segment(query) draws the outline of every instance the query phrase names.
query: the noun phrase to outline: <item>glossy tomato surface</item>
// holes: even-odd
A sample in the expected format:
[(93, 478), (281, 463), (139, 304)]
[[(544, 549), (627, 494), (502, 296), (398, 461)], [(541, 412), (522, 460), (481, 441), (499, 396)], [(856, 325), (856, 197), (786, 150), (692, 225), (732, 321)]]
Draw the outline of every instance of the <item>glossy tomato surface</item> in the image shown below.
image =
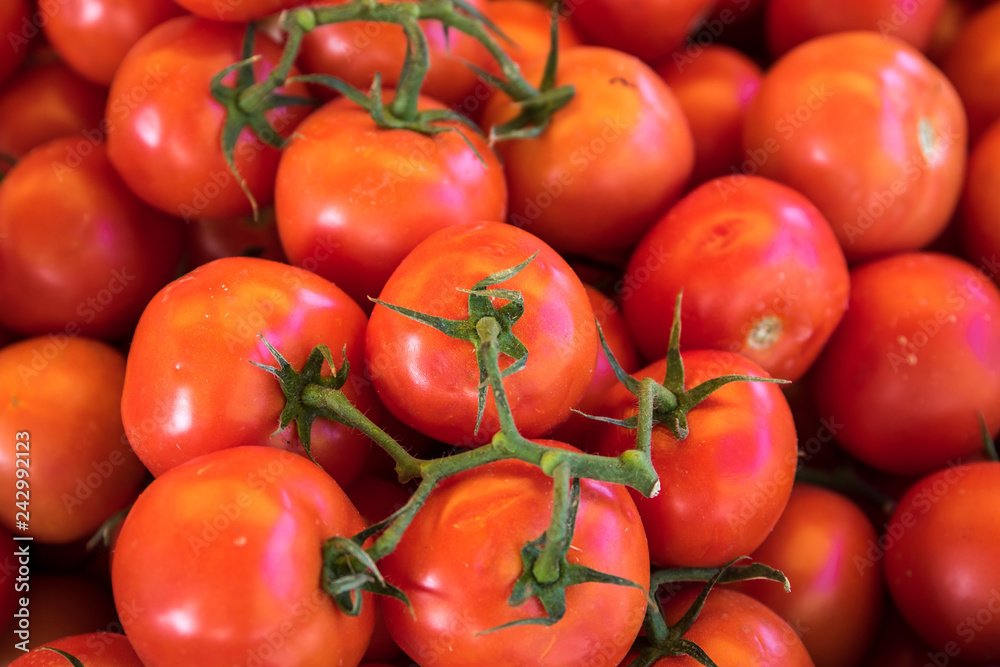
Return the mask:
[(942, 68), (960, 95), (968, 118), (970, 136), (974, 141), (995, 121), (1000, 119), (1000, 90), (992, 84), (1000, 74), (1000, 5), (990, 4), (977, 11), (961, 29), (945, 59)]
[(961, 211), (961, 225), (965, 257), (972, 263), (985, 268), (995, 281), (1000, 279), (1000, 265), (996, 262), (1000, 254), (1000, 121), (985, 132), (976, 143), (969, 157)]
[(57, 649), (78, 659), (87, 667), (144, 667), (133, 649), (128, 639), (123, 635), (110, 632), (97, 632), (80, 635), (75, 635), (48, 642), (10, 663), (11, 667), (65, 667), (68, 663), (67, 658), (58, 653), (47, 648)]

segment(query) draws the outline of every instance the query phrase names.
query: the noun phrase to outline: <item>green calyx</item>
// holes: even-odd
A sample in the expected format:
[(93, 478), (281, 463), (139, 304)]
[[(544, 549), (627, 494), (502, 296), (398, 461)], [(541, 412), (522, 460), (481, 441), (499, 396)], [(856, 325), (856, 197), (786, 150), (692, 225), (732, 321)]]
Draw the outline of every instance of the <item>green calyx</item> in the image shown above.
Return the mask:
[(84, 667), (83, 663), (75, 656), (67, 652), (57, 648), (45, 646), (47, 647), (41, 647), (39, 650), (49, 651), (57, 654), (64, 658), (74, 667)]

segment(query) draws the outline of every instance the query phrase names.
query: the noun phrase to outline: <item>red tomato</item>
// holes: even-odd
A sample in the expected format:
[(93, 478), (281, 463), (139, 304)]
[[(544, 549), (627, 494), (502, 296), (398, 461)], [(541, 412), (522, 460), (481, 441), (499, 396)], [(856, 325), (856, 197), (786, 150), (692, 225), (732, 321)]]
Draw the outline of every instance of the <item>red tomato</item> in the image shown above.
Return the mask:
[(189, 11), (201, 17), (215, 21), (246, 22), (264, 18), (268, 16), (299, 5), (306, 4), (309, 0), (173, 0)]
[(762, 178), (734, 175), (707, 182), (680, 201), (653, 227), (633, 253), (626, 272), (622, 306), (631, 333), (646, 359), (662, 358), (666, 353), (674, 302), (682, 289), (682, 347), (724, 349), (746, 356), (774, 376), (795, 381), (809, 368), (832, 333), (847, 307), (849, 287), (847, 264), (827, 221), (803, 195), (780, 184)]
[[(0, 34), (4, 35), (8, 42), (10, 48), (4, 48), (0, 53), (0, 83), (4, 82), (19, 66), (27, 54), (29, 40), (38, 29), (30, 21), (31, 6), (27, 0), (7, 0), (0, 5)], [(33, 34), (27, 34), (30, 29)]]
[(818, 667), (852, 667), (858, 665), (875, 636), (883, 605), (882, 572), (879, 563), (863, 566), (868, 551), (877, 541), (877, 534), (863, 511), (849, 499), (835, 492), (806, 484), (796, 484), (784, 512), (770, 535), (752, 555), (753, 561), (763, 563), (782, 571), (791, 583), (791, 592), (787, 593), (773, 582), (756, 580), (739, 583), (738, 590), (752, 596), (782, 617), (797, 633)]
[(749, 57), (729, 47), (715, 44), (707, 46), (696, 58), (680, 53), (658, 65), (657, 71), (673, 91), (691, 127), (695, 148), (695, 159), (691, 182), (697, 184), (738, 169), (743, 157), (741, 146), (741, 134), (746, 110), (760, 86), (763, 71)]
[[(384, 609), (391, 634), (406, 653), (420, 664), (444, 667), (467, 667), (471, 664), (577, 666), (600, 660), (613, 664), (627, 652), (640, 628), (645, 610), (644, 593), (636, 588), (609, 584), (589, 583), (566, 587), (566, 615), (553, 626), (526, 625), (480, 634), (515, 620), (546, 616), (536, 597), (516, 607), (506, 604), (513, 585), (523, 571), (521, 548), (546, 532), (551, 516), (553, 481), (538, 468), (519, 461), (502, 461), (451, 476), (436, 487), (392, 554), (381, 561), (386, 579), (406, 592), (413, 607), (413, 614), (400, 602), (387, 598)], [(568, 555), (568, 561), (627, 579), (648, 590), (649, 564), (646, 542), (638, 515), (624, 487), (584, 479), (581, 483), (581, 496), (574, 534)], [(538, 441), (542, 444), (566, 447), (560, 443)]]
[(932, 241), (947, 226), (960, 194), (966, 150), (966, 123), (959, 98), (945, 77), (913, 47), (897, 39), (868, 32), (847, 32), (817, 38), (788, 53), (769, 70), (747, 113), (743, 138), (747, 156), (743, 169), (790, 185), (811, 200), (831, 223), (849, 261), (854, 262), (884, 254), (917, 249)]
[(28, 68), (10, 82), (0, 94), (0, 152), (15, 157), (23, 156), (32, 149), (53, 139), (68, 135), (83, 135), (74, 146), (77, 152), (88, 149), (85, 145), (103, 141), (102, 121), (106, 100), (106, 92), (86, 82), (60, 62), (54, 62)]
[[(144, 667), (133, 649), (129, 641), (124, 635), (110, 632), (97, 632), (87, 634), (70, 636), (48, 642), (44, 646), (61, 650), (75, 657), (87, 667)], [(10, 667), (65, 667), (69, 664), (66, 658), (53, 651), (44, 650), (40, 647), (10, 663)]]
[[(654, 425), (652, 437), (652, 459), (662, 485), (660, 494), (650, 499), (632, 492), (648, 537), (652, 562), (663, 567), (715, 567), (752, 552), (762, 543), (779, 519), (791, 491), (797, 459), (796, 436), (792, 415), (779, 387), (775, 384), (738, 382), (721, 387), (687, 414), (691, 434), (679, 442), (664, 425)], [(682, 353), (685, 370), (685, 388), (691, 388), (707, 380), (727, 374), (767, 377), (762, 369), (739, 355), (718, 351), (693, 350)], [(635, 447), (636, 431), (599, 423), (593, 429), (591, 449), (609, 457)], [(609, 391), (600, 414), (621, 420), (637, 414), (637, 400), (622, 384)], [(639, 379), (650, 377), (662, 382), (666, 368), (665, 361), (656, 362), (633, 375)]]
[(281, 262), (286, 260), (278, 233), (273, 209), (264, 209), (255, 222), (252, 215), (219, 219), (192, 219), (186, 227), (186, 247), (189, 266), (194, 268), (220, 258), (237, 256), (256, 257)]
[[(522, 293), (526, 311), (510, 330), (530, 352), (526, 367), (505, 379), (505, 388), (517, 426), (525, 437), (540, 437), (565, 420), (586, 391), (592, 379), (598, 344), (592, 311), (582, 284), (563, 259), (537, 238), (515, 227), (498, 223), (473, 223), (440, 230), (418, 245), (396, 269), (379, 298), (384, 302), (454, 320), (468, 318), (468, 295), (462, 292), (493, 273), (515, 267), (537, 252), (538, 256), (524, 270), (495, 287)], [(381, 306), (375, 306), (366, 334), (365, 354), (374, 387), (385, 406), (404, 423), (442, 442), (464, 446), (484, 444), (500, 429), (493, 401), (488, 399), (480, 430), (474, 434), (478, 403), (479, 371), (473, 346)], [(501, 368), (507, 368), (514, 360), (502, 355)]]
[[(652, 69), (634, 57), (605, 48), (582, 47), (561, 53), (555, 85), (573, 84), (577, 93), (570, 103), (555, 113), (548, 128), (538, 138), (501, 142), (497, 149), (504, 161), (510, 195), (510, 222), (531, 232), (562, 253), (594, 254), (627, 248), (635, 244), (656, 218), (668, 208), (685, 188), (693, 166), (694, 148), (691, 131), (675, 96)], [(484, 127), (496, 126), (514, 117), (520, 109), (504, 95), (497, 95), (489, 102), (483, 116)], [(536, 60), (523, 68), (528, 81), (540, 81), (545, 62)]]
[[(383, 87), (392, 88), (398, 83), (408, 43), (400, 25), (374, 22), (346, 22), (318, 27), (307, 34), (303, 40), (299, 62), (306, 72), (333, 75), (364, 91), (369, 89), (376, 73), (381, 73)], [(452, 29), (447, 37), (440, 22), (425, 21), (420, 24), (427, 38), (431, 64), (421, 90), (424, 94), (447, 105), (461, 107), (476, 86), (479, 78), (468, 64), (486, 68), (492, 58), (478, 40)], [(469, 4), (482, 12), (486, 4), (486, 0), (469, 0)], [(316, 2), (325, 5), (345, 4), (348, 0)]]
[(120, 337), (131, 331), (147, 301), (176, 274), (181, 252), (181, 230), (178, 222), (148, 207), (128, 190), (109, 163), (104, 145), (66, 136), (38, 147), (14, 166), (0, 185), (0, 289), (0, 323), (10, 329), (27, 335), (52, 332), (108, 338)]
[(961, 97), (968, 119), (970, 138), (974, 141), (995, 121), (1000, 119), (1000, 90), (994, 83), (1000, 76), (1000, 4), (993, 3), (980, 10), (969, 19), (955, 39), (954, 44), (944, 61), (943, 69)]
[[(699, 645), (716, 664), (727, 667), (757, 667), (761, 666), (810, 667), (814, 664), (793, 628), (767, 607), (748, 596), (729, 589), (714, 589), (709, 595), (700, 615), (683, 637)], [(669, 600), (665, 608), (667, 622), (676, 623), (690, 606), (700, 591), (698, 587), (692, 587), (684, 590)], [(654, 663), (652, 667), (697, 667), (701, 664), (691, 657), (664, 657)], [(633, 655), (621, 663), (621, 667), (628, 665)]]
[(358, 664), (371, 636), (375, 609), (368, 594), (358, 617), (347, 617), (321, 588), (322, 542), (333, 536), (350, 536), (362, 530), (365, 524), (342, 490), (323, 470), (302, 457), (267, 447), (243, 447), (214, 452), (168, 471), (145, 490), (129, 512), (116, 545), (112, 566), (113, 590), (118, 611), (131, 606), (142, 611), (122, 623), (145, 667), (185, 665), (213, 667), (251, 662), (262, 667), (314, 667)]
[[(137, 494), (146, 472), (128, 446), (121, 424), (120, 403), (126, 363), (121, 353), (105, 344), (91, 339), (53, 336), (23, 340), (0, 349), (0, 432), (8, 434), (8, 443), (0, 451), (0, 476), (12, 499), (0, 507), (0, 524), (19, 535), (28, 534), (40, 542), (65, 543), (89, 536), (112, 514), (128, 505)], [(19, 520), (25, 521), (31, 529), (14, 530)]]
[(1000, 464), (992, 461), (951, 467), (936, 472), (918, 482), (898, 504), (889, 525), (883, 551), (886, 576), (892, 598), (906, 620), (935, 650), (972, 662), (1000, 660), (1000, 623), (995, 622), (1000, 614), (1000, 574), (995, 566), (1000, 556)]
[[(210, 95), (210, 80), (224, 68), (242, 59), (243, 25), (217, 23), (193, 17), (177, 17), (157, 26), (137, 42), (122, 62), (112, 82), (106, 114), (109, 158), (130, 188), (145, 201), (166, 212), (186, 219), (228, 217), (251, 213), (251, 204), (226, 165), (220, 145), (225, 109)], [(235, 167), (260, 205), (270, 204), (280, 151), (264, 145), (249, 129), (244, 129), (235, 150)], [(265, 36), (257, 35), (255, 53), (262, 56), (253, 68), (258, 81), (264, 78), (280, 58), (281, 48)], [(307, 112), (305, 107), (287, 107), (268, 112), (268, 117), (278, 132), (287, 136)], [(296, 84), (277, 89), (291, 95), (305, 95), (305, 85)], [(226, 82), (235, 81), (235, 72)]]
[[(455, 121), (447, 125), (462, 132), (477, 150), (473, 151), (457, 130), (430, 137), (408, 130), (378, 129), (368, 112), (347, 99), (339, 99), (317, 110), (301, 125), (281, 158), (275, 189), (277, 224), (283, 247), (291, 262), (331, 280), (370, 311), (369, 297), (377, 297), (394, 270), (416, 245), (437, 230), (478, 220), (504, 220), (507, 208), (507, 193), (502, 167), (485, 138)], [(440, 108), (440, 104), (424, 98), (423, 108)]]
[[(1000, 122), (996, 122), (977, 141), (969, 158), (961, 211), (961, 223), (965, 258), (974, 263), (991, 266), (1000, 252)], [(992, 270), (994, 280), (1000, 280), (999, 276)]]
[(781, 55), (797, 45), (817, 37), (838, 32), (865, 30), (879, 32), (882, 37), (892, 36), (910, 43), (919, 50), (925, 50), (929, 44), (936, 24), (946, 0), (843, 0), (833, 3), (820, 0), (770, 0), (767, 6), (767, 38), (770, 51), (775, 55)]
[(110, 85), (116, 70), (127, 52), (145, 33), (168, 19), (181, 15), (185, 12), (171, 0), (147, 0), (123, 2), (116, 0), (61, 0), (57, 2), (40, 2), (39, 16), (49, 42), (70, 67), (89, 80), (104, 86)]
[(1000, 290), (984, 275), (986, 271), (949, 256), (926, 253), (908, 253), (872, 262), (852, 271), (850, 300), (847, 313), (814, 367), (813, 386), (820, 415), (832, 415), (841, 426), (835, 437), (853, 456), (879, 469), (896, 474), (924, 474), (980, 451), (982, 445), (978, 413), (982, 413), (991, 434), (1000, 429)]
[(689, 32), (705, 18), (712, 8), (713, 0), (636, 0), (624, 4), (617, 0), (572, 0), (565, 3), (565, 11), (569, 12), (574, 22), (591, 42), (630, 53), (648, 62), (655, 62), (664, 58), (683, 43)]
[[(276, 378), (250, 362), (278, 366), (263, 339), (280, 351), (294, 368), (300, 369), (314, 346), (326, 343), (340, 366), (340, 350), (346, 345), (352, 374), (342, 391), (361, 411), (377, 416), (379, 407), (364, 376), (362, 348), (366, 319), (359, 307), (334, 284), (301, 269), (258, 258), (220, 258), (195, 270), (164, 288), (147, 306), (132, 338), (122, 399), (122, 416), (131, 446), (155, 476), (201, 454), (242, 445), (266, 445), (304, 454), (294, 424), (277, 433), (278, 417), (286, 402)], [(357, 475), (367, 455), (370, 443), (361, 433), (326, 420), (316, 420), (312, 430), (312, 454), (340, 484), (347, 484)]]

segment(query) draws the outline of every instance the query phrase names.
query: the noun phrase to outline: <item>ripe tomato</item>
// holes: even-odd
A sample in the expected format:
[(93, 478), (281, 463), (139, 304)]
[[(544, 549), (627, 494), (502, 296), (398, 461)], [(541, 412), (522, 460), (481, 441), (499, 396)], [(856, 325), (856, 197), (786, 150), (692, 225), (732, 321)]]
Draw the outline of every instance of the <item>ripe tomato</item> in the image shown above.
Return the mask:
[(254, 220), (252, 215), (219, 219), (194, 219), (186, 227), (186, 247), (189, 266), (194, 268), (219, 258), (240, 256), (255, 257), (281, 262), (286, 260), (278, 233), (273, 208), (261, 211), (258, 219)]
[(679, 54), (659, 64), (657, 71), (673, 91), (691, 127), (695, 148), (695, 160), (691, 183), (697, 184), (738, 169), (742, 160), (741, 135), (746, 110), (760, 86), (763, 71), (749, 57), (730, 47), (712, 44), (708, 46), (696, 57)]
[(710, 0), (638, 0), (623, 4), (616, 0), (574, 0), (565, 4), (565, 11), (571, 12), (572, 20), (592, 43), (617, 49), (634, 55), (648, 62), (656, 62), (663, 59), (683, 43), (689, 32), (707, 16), (714, 3)]
[(944, 62), (943, 69), (961, 97), (968, 119), (970, 138), (974, 141), (995, 121), (1000, 119), (1000, 90), (992, 84), (1000, 74), (1000, 4), (990, 4), (974, 14), (962, 28)]
[(0, 289), (0, 322), (9, 329), (28, 335), (52, 332), (108, 338), (124, 336), (133, 328), (145, 304), (175, 273), (179, 263), (182, 244), (179, 222), (148, 207), (128, 190), (109, 163), (105, 145), (65, 136), (35, 149), (13, 167), (0, 185)]
[(849, 261), (854, 262), (890, 253), (918, 249), (937, 237), (949, 221), (960, 194), (966, 150), (966, 123), (959, 98), (946, 78), (913, 47), (895, 38), (861, 31), (834, 34), (814, 39), (787, 54), (770, 69), (748, 111), (743, 138), (747, 156), (744, 169), (792, 186), (815, 204), (831, 224)]
[[(793, 628), (767, 607), (748, 596), (733, 590), (717, 588), (710, 593), (700, 615), (684, 637), (698, 645), (716, 664), (728, 667), (756, 667), (763, 666), (800, 667), (813, 667), (813, 662)], [(698, 587), (689, 587), (674, 596), (664, 605), (668, 623), (676, 623), (690, 606), (700, 591)], [(701, 664), (691, 657), (665, 657), (654, 663), (652, 667), (697, 667)], [(635, 656), (631, 655), (621, 663), (621, 667), (628, 665)]]
[[(406, 52), (407, 42), (401, 26), (387, 23), (357, 21), (320, 26), (305, 35), (299, 60), (304, 71), (335, 76), (364, 91), (369, 89), (376, 73), (381, 73), (383, 87), (392, 88), (398, 83)], [(423, 94), (450, 106), (461, 107), (478, 83), (478, 77), (468, 64), (486, 68), (492, 57), (478, 41), (454, 29), (446, 35), (440, 22), (425, 21), (420, 24), (427, 38), (431, 64), (422, 88)], [(469, 0), (469, 4), (481, 11), (486, 7), (486, 0)], [(343, 4), (349, 0), (327, 0), (315, 4), (332, 5)]]
[(84, 134), (75, 146), (78, 150), (88, 143), (92, 144), (103, 140), (101, 126), (106, 100), (106, 92), (85, 81), (60, 62), (35, 65), (26, 69), (7, 84), (0, 96), (0, 152), (15, 157), (23, 156), (35, 147), (62, 136)]
[(852, 271), (848, 311), (817, 362), (811, 379), (820, 415), (832, 415), (841, 426), (836, 435), (838, 442), (856, 458), (884, 471), (899, 474), (924, 474), (977, 453), (982, 445), (978, 413), (982, 413), (991, 434), (1000, 429), (1000, 292), (985, 274), (990, 267), (976, 268), (956, 258), (928, 253), (907, 253), (869, 263)]
[(168, 19), (181, 15), (185, 12), (171, 0), (148, 0), (125, 2), (114, 0), (60, 0), (60, 2), (43, 2), (39, 4), (39, 15), (48, 41), (66, 63), (85, 78), (102, 86), (110, 85), (116, 70), (127, 52), (145, 33)]
[(796, 484), (784, 512), (770, 535), (752, 555), (753, 561), (767, 564), (783, 572), (791, 584), (791, 592), (787, 593), (773, 582), (756, 580), (738, 583), (738, 590), (752, 596), (782, 617), (797, 633), (818, 667), (840, 667), (858, 665), (875, 636), (883, 605), (883, 579), (880, 562), (867, 563), (867, 552), (877, 541), (878, 536), (862, 510), (849, 499), (833, 491), (806, 484)]
[[(527, 366), (505, 379), (505, 388), (517, 426), (525, 437), (540, 437), (565, 420), (586, 391), (592, 378), (598, 346), (592, 311), (582, 284), (563, 259), (554, 250), (523, 230), (502, 223), (473, 223), (440, 230), (418, 245), (393, 273), (379, 298), (384, 302), (452, 320), (468, 318), (468, 295), (461, 292), (491, 274), (517, 266), (537, 251), (538, 255), (524, 270), (495, 288), (520, 292), (524, 299), (525, 313), (510, 329), (529, 351)], [(366, 334), (365, 354), (374, 387), (384, 405), (404, 423), (442, 442), (463, 446), (485, 444), (500, 428), (492, 398), (488, 396), (480, 430), (475, 433), (480, 376), (473, 344), (451, 338), (437, 330), (381, 306), (375, 306)], [(514, 360), (501, 355), (501, 368), (507, 368)]]
[[(461, 667), (478, 664), (513, 665), (579, 666), (600, 659), (613, 664), (627, 652), (640, 628), (645, 611), (644, 592), (631, 587), (589, 582), (566, 587), (566, 615), (553, 626), (525, 625), (482, 634), (503, 624), (526, 618), (542, 618), (546, 615), (536, 597), (516, 607), (506, 604), (513, 586), (523, 570), (521, 548), (546, 532), (551, 516), (553, 481), (538, 468), (519, 461), (501, 461), (455, 475), (443, 481), (432, 493), (392, 554), (380, 561), (387, 580), (407, 593), (414, 613), (397, 600), (386, 599), (384, 608), (391, 635), (409, 656), (422, 666)], [(649, 582), (648, 552), (639, 516), (624, 487), (582, 479), (580, 503), (568, 561), (625, 578), (648, 590)], [(550, 440), (539, 443), (566, 447)]]
[(2, 83), (20, 66), (28, 52), (28, 45), (29, 37), (24, 34), (26, 28), (30, 26), (29, 17), (31, 10), (31, 6), (27, 0), (8, 0), (0, 5), (0, 33), (8, 39), (9, 47), (0, 51), (0, 83)]
[(686, 196), (651, 229), (633, 253), (626, 270), (623, 309), (631, 333), (647, 360), (665, 356), (674, 312), (663, 304), (672, 304), (683, 289), (681, 344), (686, 348), (723, 349), (746, 356), (775, 377), (794, 380), (804, 374), (820, 352), (842, 316), (847, 305), (849, 286), (847, 264), (827, 221), (807, 199), (788, 187), (762, 178), (734, 175), (709, 181)]
[[(792, 415), (779, 387), (775, 384), (738, 382), (721, 387), (688, 413), (689, 436), (679, 442), (664, 425), (654, 425), (652, 437), (652, 459), (662, 485), (660, 494), (650, 499), (632, 492), (648, 537), (652, 562), (663, 567), (716, 567), (755, 550), (769, 534), (784, 509), (792, 487), (797, 459), (796, 436)], [(682, 353), (685, 370), (685, 388), (690, 388), (712, 378), (732, 374), (766, 377), (766, 373), (752, 362), (736, 354), (718, 351), (693, 350)], [(635, 446), (636, 431), (601, 423), (593, 428), (592, 443), (586, 448), (613, 457)], [(599, 414), (625, 420), (638, 412), (637, 400), (622, 384), (609, 391)], [(639, 379), (650, 377), (662, 382), (667, 362), (659, 361), (632, 375)]]
[(197, 16), (216, 21), (246, 22), (264, 18), (268, 16), (299, 5), (306, 4), (309, 0), (173, 0)]
[(121, 623), (145, 667), (164, 667), (183, 664), (210, 667), (246, 663), (269, 667), (319, 667), (358, 664), (371, 636), (375, 610), (368, 593), (359, 617), (347, 617), (321, 588), (322, 542), (333, 536), (351, 536), (364, 528), (364, 522), (338, 485), (319, 467), (300, 456), (266, 447), (243, 447), (214, 452), (174, 468), (155, 480), (140, 496), (128, 514), (115, 547), (112, 565), (112, 584), (118, 610), (131, 607), (141, 611)]
[[(123, 60), (111, 85), (106, 115), (109, 157), (124, 181), (139, 197), (169, 214), (186, 218), (240, 216), (251, 212), (251, 205), (227, 166), (219, 143), (225, 110), (210, 94), (210, 80), (222, 69), (241, 60), (244, 26), (214, 22), (184, 15), (162, 23), (139, 40)], [(248, 129), (244, 129), (235, 150), (235, 166), (259, 204), (265, 206), (271, 202), (279, 151), (266, 145)], [(258, 33), (254, 53), (262, 57), (253, 67), (258, 81), (264, 78), (280, 58), (280, 46)], [(287, 107), (268, 112), (268, 117), (280, 134), (288, 136), (307, 111), (304, 107)], [(304, 95), (305, 85), (295, 84), (278, 89), (290, 95)], [(234, 72), (227, 80), (228, 84), (236, 80)]]
[[(343, 97), (315, 111), (296, 131), (296, 136), (282, 154), (275, 187), (276, 217), (282, 244), (290, 261), (333, 281), (367, 310), (372, 309), (368, 298), (377, 296), (394, 270), (418, 243), (437, 230), (478, 220), (504, 220), (507, 208), (507, 193), (502, 166), (484, 137), (454, 121), (446, 125), (456, 130), (430, 137), (407, 130), (379, 129), (368, 112)], [(423, 108), (440, 108), (440, 104), (424, 98)], [(474, 152), (458, 132), (460, 130), (475, 148)]]
[[(1000, 253), (1000, 171), (1000, 121), (992, 125), (976, 143), (969, 157), (961, 210), (961, 223), (965, 258), (974, 263), (983, 265), (993, 261)], [(999, 280), (1000, 276), (993, 275), (994, 280)]]
[(882, 37), (892, 36), (905, 41), (922, 51), (929, 45), (934, 29), (946, 0), (842, 0), (833, 4), (817, 0), (769, 0), (766, 13), (768, 46), (772, 54), (781, 55), (797, 45), (817, 37), (838, 32), (865, 30), (879, 32)]
[[(61, 650), (72, 655), (87, 667), (144, 667), (133, 649), (129, 641), (124, 635), (110, 632), (97, 632), (87, 634), (70, 636), (48, 642), (44, 646)], [(53, 651), (45, 650), (39, 647), (10, 663), (10, 667), (65, 667), (69, 664), (66, 658)]]
[[(633, 246), (658, 216), (668, 208), (685, 188), (693, 166), (694, 148), (691, 131), (675, 96), (652, 69), (634, 57), (606, 48), (582, 47), (561, 53), (555, 85), (573, 84), (576, 92), (572, 101), (553, 115), (550, 126), (537, 138), (502, 142), (497, 147), (505, 165), (510, 195), (510, 222), (531, 232), (562, 253), (597, 254)], [(495, 95), (488, 104), (483, 115), (484, 127), (497, 126), (515, 117), (520, 109), (505, 95)], [(523, 67), (528, 81), (540, 81), (545, 62), (536, 60)]]
[(9, 441), (0, 451), (0, 478), (13, 497), (17, 479), (26, 479), (28, 484), (16, 486), (21, 507), (10, 501), (0, 508), (0, 523), (12, 532), (19, 520), (25, 520), (31, 530), (18, 529), (17, 534), (30, 534), (38, 542), (65, 543), (89, 536), (111, 515), (129, 504), (138, 492), (146, 472), (130, 449), (124, 436), (119, 408), (125, 369), (124, 355), (106, 344), (83, 338), (52, 336), (12, 343), (0, 351), (0, 428)]
[[(304, 454), (294, 425), (275, 433), (285, 400), (276, 378), (251, 363), (278, 366), (263, 339), (280, 351), (294, 368), (300, 369), (315, 345), (328, 344), (339, 367), (341, 350), (346, 345), (352, 375), (342, 391), (361, 410), (377, 418), (378, 405), (364, 376), (362, 348), (366, 319), (362, 311), (344, 292), (328, 281), (301, 269), (261, 259), (240, 257), (216, 260), (171, 283), (155, 296), (143, 313), (132, 339), (121, 406), (126, 432), (133, 448), (152, 473), (158, 476), (177, 465), (205, 453), (241, 445), (267, 445)], [(312, 454), (339, 483), (347, 484), (357, 475), (367, 455), (370, 443), (361, 433), (326, 420), (316, 420), (312, 430)]]
[(908, 623), (936, 650), (971, 662), (996, 661), (1000, 656), (1000, 624), (996, 623), (1000, 610), (1000, 576), (995, 565), (1000, 556), (1000, 464), (992, 461), (951, 467), (934, 473), (916, 483), (898, 504), (890, 522), (884, 551), (886, 577), (892, 598)]

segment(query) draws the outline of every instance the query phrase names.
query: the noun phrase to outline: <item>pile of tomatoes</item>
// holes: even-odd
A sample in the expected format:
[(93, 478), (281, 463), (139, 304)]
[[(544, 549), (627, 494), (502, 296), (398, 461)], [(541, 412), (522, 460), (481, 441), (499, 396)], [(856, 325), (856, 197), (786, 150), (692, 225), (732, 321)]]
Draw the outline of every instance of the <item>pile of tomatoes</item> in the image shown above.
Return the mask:
[[(1000, 665), (1000, 467), (992, 441), (1000, 425), (1000, 2), (980, 0), (563, 0), (556, 15), (540, 0), (418, 0), (417, 4), (290, 0), (2, 0), (0, 25), (0, 621), (6, 622), (0, 664), (103, 667), (548, 666), (745, 665), (843, 667)], [(751, 561), (778, 569), (791, 584), (742, 579)], [(334, 5), (378, 20), (315, 24)]]

